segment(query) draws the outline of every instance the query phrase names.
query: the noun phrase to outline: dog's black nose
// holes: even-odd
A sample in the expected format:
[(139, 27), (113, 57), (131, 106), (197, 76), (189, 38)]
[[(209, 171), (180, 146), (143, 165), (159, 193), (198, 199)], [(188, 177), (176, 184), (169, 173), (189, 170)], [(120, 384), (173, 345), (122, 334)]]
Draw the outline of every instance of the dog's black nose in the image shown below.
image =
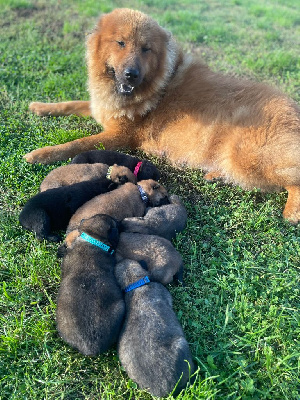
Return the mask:
[(125, 75), (125, 76), (128, 81), (132, 81), (136, 80), (139, 76), (140, 73), (138, 69), (134, 68), (128, 68), (124, 71)]

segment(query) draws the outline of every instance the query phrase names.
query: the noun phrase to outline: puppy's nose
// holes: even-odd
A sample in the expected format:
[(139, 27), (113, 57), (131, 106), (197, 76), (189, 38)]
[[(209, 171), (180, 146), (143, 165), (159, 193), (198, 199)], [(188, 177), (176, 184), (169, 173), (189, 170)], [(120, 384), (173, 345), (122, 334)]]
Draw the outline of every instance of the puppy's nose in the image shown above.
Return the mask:
[(124, 71), (126, 79), (129, 81), (133, 81), (137, 79), (138, 79), (140, 73), (138, 69), (134, 68), (128, 68)]

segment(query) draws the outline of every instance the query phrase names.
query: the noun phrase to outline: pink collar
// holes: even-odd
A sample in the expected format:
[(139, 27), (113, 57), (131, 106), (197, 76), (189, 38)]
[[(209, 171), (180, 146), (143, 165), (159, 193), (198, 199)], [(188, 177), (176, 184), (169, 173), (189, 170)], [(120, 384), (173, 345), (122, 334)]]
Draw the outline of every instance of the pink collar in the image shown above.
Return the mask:
[(138, 162), (138, 163), (135, 168), (133, 174), (134, 172), (134, 174), (137, 178), (137, 175), (142, 164), (142, 161)]

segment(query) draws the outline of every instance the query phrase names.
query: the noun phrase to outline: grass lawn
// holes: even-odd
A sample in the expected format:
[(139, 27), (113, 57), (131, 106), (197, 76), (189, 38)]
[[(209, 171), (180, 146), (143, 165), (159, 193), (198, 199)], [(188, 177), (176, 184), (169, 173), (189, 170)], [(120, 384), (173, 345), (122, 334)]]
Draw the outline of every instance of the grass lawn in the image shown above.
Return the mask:
[[(67, 117), (41, 118), (28, 113), (29, 101), (50, 101), (88, 99), (84, 53), (85, 36), (94, 26), (97, 16), (116, 7), (131, 7), (147, 12), (175, 34), (187, 52), (199, 55), (214, 69), (276, 85), (299, 102), (300, 62), (300, 12), (298, 0), (109, 0), (105, 1), (79, 0), (0, 0), (0, 23), (1, 29), (0, 52), (0, 222), (0, 307), (0, 399), (113, 399), (153, 399), (148, 393), (137, 389), (120, 365), (115, 348), (96, 358), (84, 357), (65, 344), (58, 336), (55, 325), (56, 298), (60, 280), (60, 262), (56, 256), (57, 245), (36, 240), (34, 235), (19, 227), (18, 216), (23, 204), (38, 191), (40, 182), (54, 165), (29, 165), (21, 158), (25, 153), (41, 146), (56, 144), (98, 132), (100, 127), (90, 118)], [(184, 171), (176, 170), (163, 160), (152, 158), (162, 172), (161, 182), (172, 192), (183, 196), (189, 215), (188, 228), (173, 241), (185, 261), (185, 287), (168, 286), (174, 300), (174, 308), (183, 327), (198, 369), (195, 383), (180, 395), (178, 399), (248, 399), (295, 400), (300, 398), (299, 381), (299, 277), (300, 255), (299, 227), (292, 226), (283, 220), (281, 214), (287, 197), (287, 193), (265, 194), (257, 190), (244, 191), (237, 187), (203, 181), (203, 172), (189, 169)]]

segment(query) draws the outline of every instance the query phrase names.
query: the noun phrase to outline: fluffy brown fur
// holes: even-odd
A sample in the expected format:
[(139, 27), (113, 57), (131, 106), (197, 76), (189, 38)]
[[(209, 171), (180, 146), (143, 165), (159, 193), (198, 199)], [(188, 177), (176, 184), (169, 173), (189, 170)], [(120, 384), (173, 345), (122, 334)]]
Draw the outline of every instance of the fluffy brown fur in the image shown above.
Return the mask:
[(118, 9), (101, 17), (94, 31), (87, 40), (87, 59), (89, 82), (90, 102), (32, 103), (29, 108), (38, 115), (91, 115), (104, 126), (104, 132), (60, 145), (35, 150), (24, 156), (29, 163), (40, 162), (46, 163), (69, 158), (82, 151), (94, 148), (100, 142), (108, 149), (129, 148), (133, 149), (140, 148), (147, 152), (165, 155), (174, 163), (203, 168), (208, 171), (207, 178), (220, 177), (246, 188), (256, 187), (266, 191), (276, 191), (285, 188), (289, 193), (283, 216), (294, 224), (300, 220), (300, 109), (294, 102), (275, 89), (263, 84), (242, 80), (211, 71), (204, 63), (183, 53), (171, 35), (148, 16), (140, 12), (127, 9)]
[[(58, 167), (51, 171), (42, 182), (40, 186), (40, 191), (42, 192), (46, 190), (56, 188), (94, 179), (107, 177), (109, 166), (106, 164), (97, 163), (93, 164), (70, 164)], [(126, 167), (114, 164), (111, 169), (110, 176), (111, 181), (119, 184), (123, 184), (129, 182), (136, 184), (136, 176)]]

